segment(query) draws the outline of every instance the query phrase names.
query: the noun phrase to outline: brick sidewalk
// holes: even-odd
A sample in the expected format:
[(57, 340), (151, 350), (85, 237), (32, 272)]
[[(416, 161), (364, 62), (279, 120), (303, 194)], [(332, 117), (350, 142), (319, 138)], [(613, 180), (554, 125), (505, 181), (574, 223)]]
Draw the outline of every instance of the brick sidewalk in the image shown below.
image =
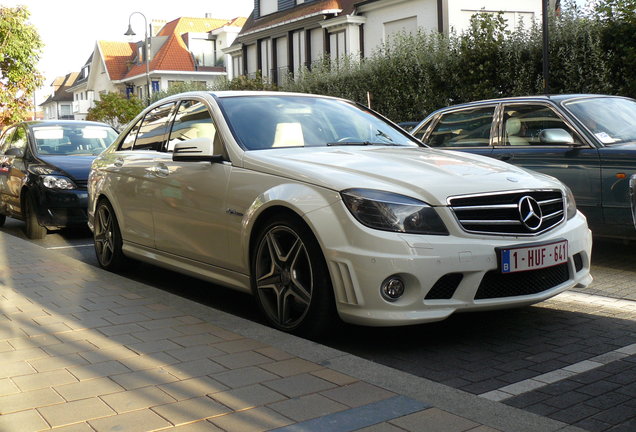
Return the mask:
[(0, 232), (0, 427), (0, 431), (12, 432), (45, 430), (74, 431), (144, 431), (155, 430), (204, 431), (354, 431), (381, 432), (402, 431), (578, 431), (566, 424), (491, 401), (277, 331), (96, 268)]

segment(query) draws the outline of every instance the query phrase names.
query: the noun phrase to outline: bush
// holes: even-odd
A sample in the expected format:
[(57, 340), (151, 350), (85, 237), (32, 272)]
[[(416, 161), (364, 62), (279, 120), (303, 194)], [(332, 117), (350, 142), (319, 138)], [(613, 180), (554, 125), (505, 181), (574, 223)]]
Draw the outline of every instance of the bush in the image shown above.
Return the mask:
[(95, 102), (95, 106), (88, 110), (87, 120), (98, 121), (104, 122), (112, 126), (118, 130), (127, 123), (131, 121), (136, 115), (142, 111), (145, 105), (140, 99), (135, 96), (131, 96), (129, 100), (123, 94), (115, 92), (108, 92), (100, 95), (100, 100)]

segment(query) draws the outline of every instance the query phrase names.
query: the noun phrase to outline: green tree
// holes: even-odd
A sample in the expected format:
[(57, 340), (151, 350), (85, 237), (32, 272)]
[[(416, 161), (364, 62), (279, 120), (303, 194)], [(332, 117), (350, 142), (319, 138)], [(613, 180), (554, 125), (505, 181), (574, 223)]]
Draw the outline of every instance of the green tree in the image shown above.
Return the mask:
[(210, 90), (210, 87), (205, 84), (205, 82), (197, 82), (190, 81), (186, 82), (181, 82), (175, 83), (165, 90), (158, 92), (152, 94), (151, 103), (171, 95), (185, 92), (194, 91), (203, 91)]
[(13, 8), (0, 6), (0, 126), (11, 124), (25, 119), (32, 107), (33, 93), (43, 82), (43, 76), (37, 71), (37, 65), (43, 45), (36, 28), (28, 22), (30, 14), (26, 7), (20, 6)]
[(129, 99), (120, 93), (114, 92), (100, 94), (100, 100), (95, 102), (95, 106), (88, 110), (87, 120), (99, 121), (104, 122), (118, 129), (132, 120), (136, 115), (142, 111), (145, 106), (143, 102), (138, 98), (132, 95)]

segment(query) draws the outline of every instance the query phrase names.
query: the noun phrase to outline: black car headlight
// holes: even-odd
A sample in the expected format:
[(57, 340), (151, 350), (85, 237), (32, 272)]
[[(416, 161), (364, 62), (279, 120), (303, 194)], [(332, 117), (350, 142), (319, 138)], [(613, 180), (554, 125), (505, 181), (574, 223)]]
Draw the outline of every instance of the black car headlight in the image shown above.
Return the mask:
[(42, 176), (42, 182), (45, 187), (51, 189), (63, 189), (65, 190), (76, 189), (77, 187), (74, 182), (70, 179), (64, 176), (48, 175), (44, 175), (46, 176)]
[(577, 208), (575, 199), (573, 194), (569, 187), (565, 186), (566, 194), (566, 212), (567, 220), (571, 219), (575, 216), (577, 212)]
[(380, 230), (408, 233), (419, 234), (448, 235), (448, 231), (436, 211), (429, 205), (419, 200), (402, 195), (378, 190), (366, 189), (348, 189), (340, 193), (346, 206), (355, 218), (365, 226)]

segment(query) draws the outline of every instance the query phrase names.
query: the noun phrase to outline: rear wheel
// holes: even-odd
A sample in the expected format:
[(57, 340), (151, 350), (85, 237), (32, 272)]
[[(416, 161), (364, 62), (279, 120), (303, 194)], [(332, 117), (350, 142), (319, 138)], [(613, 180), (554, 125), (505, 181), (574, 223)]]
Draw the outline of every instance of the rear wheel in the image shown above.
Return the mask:
[(26, 234), (29, 239), (40, 239), (44, 238), (47, 232), (47, 229), (39, 224), (37, 216), (37, 205), (34, 197), (30, 193), (25, 200), (25, 207), (24, 214), (26, 225)]
[(101, 267), (107, 270), (115, 272), (123, 269), (129, 265), (131, 261), (122, 253), (122, 239), (121, 234), (116, 216), (111, 204), (108, 200), (103, 199), (98, 202), (95, 212), (94, 231), (94, 245), (97, 259)]
[(259, 305), (268, 320), (274, 327), (287, 332), (306, 334), (317, 334), (323, 332), (334, 323), (336, 314), (331, 282), (325, 261), (318, 243), (307, 226), (296, 218), (286, 216), (270, 220), (259, 233), (252, 252), (251, 269), (253, 290)]

